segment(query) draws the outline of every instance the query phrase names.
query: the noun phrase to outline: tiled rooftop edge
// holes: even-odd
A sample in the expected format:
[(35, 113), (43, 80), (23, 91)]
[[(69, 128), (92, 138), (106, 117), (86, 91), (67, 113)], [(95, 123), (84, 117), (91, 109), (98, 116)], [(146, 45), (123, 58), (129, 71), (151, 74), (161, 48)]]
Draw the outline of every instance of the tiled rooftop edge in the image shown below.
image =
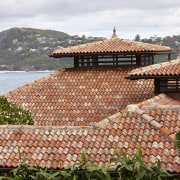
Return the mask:
[[(157, 129), (168, 138), (172, 141), (174, 142), (175, 140), (175, 136), (174, 138), (173, 132), (171, 132), (166, 128), (164, 127), (152, 117), (145, 113), (145, 110), (141, 109), (138, 105), (139, 104), (131, 104), (126, 107), (126, 109), (121, 110), (121, 111), (106, 118), (100, 121), (93, 124), (91, 125), (93, 126), (46, 126), (20, 125), (0, 125), (0, 130), (2, 129), (11, 130), (9, 129), (28, 130), (68, 130), (66, 131), (73, 130), (87, 130), (101, 128), (108, 125), (109, 123), (113, 123), (117, 118), (119, 118), (128, 113), (135, 113), (138, 115), (151, 125)], [(161, 94), (158, 97), (150, 99), (149, 103), (157, 100), (163, 97), (165, 95)], [(143, 105), (148, 104), (143, 102), (142, 102)]]
[(74, 130), (93, 129), (100, 128), (109, 124), (109, 123), (122, 116), (122, 112), (125, 112), (123, 111), (121, 112), (119, 112), (110, 116), (106, 118), (101, 120), (101, 121), (94, 123), (90, 126), (44, 126), (28, 125), (8, 125), (10, 124), (4, 125), (0, 125), (0, 129), (25, 129), (30, 130), (34, 129), (41, 130)]
[[(174, 132), (170, 132), (167, 128), (164, 127), (151, 116), (145, 113), (145, 110), (140, 109), (137, 105), (134, 105), (134, 112), (136, 113), (147, 122), (151, 125), (157, 129), (163, 134), (167, 137), (172, 141), (174, 142), (175, 141), (175, 137), (173, 135)], [(129, 111), (128, 107), (127, 108)], [(131, 112), (133, 112), (132, 110)]]
[[(127, 109), (127, 112), (134, 112), (138, 114), (140, 116), (146, 121), (157, 129), (163, 134), (171, 140), (171, 141), (175, 141), (175, 137), (173, 135), (174, 132), (170, 132), (169, 129), (168, 129), (164, 127), (151, 116), (147, 114), (146, 114), (145, 110), (141, 109), (144, 105), (147, 105), (159, 100), (167, 96), (164, 94), (159, 94), (159, 95), (147, 100), (134, 105), (128, 105), (126, 109)], [(180, 107), (179, 105), (178, 107)]]
[(44, 126), (28, 125), (8, 125), (10, 124), (4, 125), (0, 125), (0, 129), (25, 129), (30, 130), (34, 129), (41, 130), (72, 130), (93, 129), (100, 128), (107, 125), (111, 122), (112, 122), (116, 119), (121, 117), (126, 111), (123, 110), (106, 118), (101, 120), (98, 122), (94, 123), (90, 126)]
[(141, 102), (137, 104), (136, 105), (140, 108), (144, 106), (152, 103), (164, 98), (167, 97), (166, 94), (162, 93), (149, 99)]
[(119, 118), (125, 114), (133, 112), (137, 114), (150, 124), (157, 129), (163, 134), (167, 137), (172, 141), (175, 141), (175, 137), (173, 136), (173, 132), (171, 132), (166, 128), (164, 127), (151, 116), (147, 114), (146, 114), (145, 110), (141, 109), (142, 106), (150, 104), (166, 97), (166, 95), (164, 94), (160, 94), (156, 96), (150, 99), (149, 99), (137, 104), (131, 104), (126, 107), (126, 109), (122, 110), (119, 112), (100, 121), (94, 124), (96, 128), (100, 128), (107, 125), (108, 124), (112, 122), (117, 118)]
[[(152, 98), (144, 101), (137, 104), (132, 104), (127, 106), (126, 109), (124, 109), (117, 113), (105, 118), (100, 121), (93, 124), (91, 125), (93, 126), (38, 126), (20, 125), (0, 125), (0, 129), (18, 129), (37, 130), (81, 130), (85, 129), (84, 130), (100, 128), (106, 126), (122, 116), (130, 112), (138, 114), (140, 116), (146, 121), (157, 129), (163, 134), (169, 138), (170, 140), (175, 141), (175, 138), (172, 136), (173, 132), (170, 132), (167, 128), (160, 126), (162, 125), (158, 122), (152, 117), (145, 113), (145, 110), (142, 109), (142, 107), (155, 102), (166, 97), (168, 97), (164, 94), (160, 94), (156, 96), (155, 96)], [(57, 73), (65, 70), (63, 69), (62, 69), (58, 71), (54, 73)], [(44, 79), (43, 77), (42, 80)]]
[[(136, 104), (138, 108), (142, 109), (144, 105), (145, 106), (153, 103), (157, 103), (155, 102), (166, 97), (168, 97), (166, 94), (162, 93), (158, 95), (146, 100), (141, 102), (137, 104)], [(166, 106), (168, 105), (156, 104), (156, 108), (157, 107), (161, 109), (170, 109), (168, 108), (175, 109), (180, 109), (180, 105), (170, 105)], [(150, 107), (149, 109), (151, 109)]]
[(44, 77), (34, 81), (34, 82), (29, 83), (23, 86), (19, 87), (18, 88), (13, 90), (9, 92), (4, 94), (4, 96), (8, 96), (22, 90), (28, 87), (30, 87), (40, 82), (44, 82), (43, 81), (48, 79), (57, 74), (60, 72), (66, 71), (65, 70), (65, 68), (61, 69)]
[(112, 115), (100, 121), (93, 124), (92, 127), (93, 125), (97, 128), (100, 128), (107, 125), (112, 122), (116, 119), (121, 117), (123, 114), (122, 112), (118, 112), (118, 113)]
[(170, 66), (168, 65), (173, 65), (179, 63), (180, 63), (180, 59), (175, 59), (177, 60), (173, 60), (166, 62), (155, 64), (144, 67), (138, 68), (133, 70), (129, 73), (129, 77), (130, 76), (140, 73), (145, 72), (151, 70), (157, 69), (163, 67)]
[(91, 126), (44, 126), (28, 125), (0, 125), (0, 129), (19, 129), (34, 130), (78, 130), (82, 129), (80, 130), (87, 129), (93, 129), (93, 127)]
[[(88, 43), (80, 45), (74, 46), (70, 46), (66, 48), (58, 49), (54, 50), (52, 54), (54, 55), (59, 54), (69, 54), (79, 52), (77, 51), (87, 47), (92, 47), (96, 45), (103, 44), (103, 43), (105, 44), (114, 41), (120, 41), (120, 42), (130, 46), (135, 47), (139, 49), (139, 48), (141, 49), (140, 51), (169, 51), (173, 50), (169, 47), (165, 46), (161, 46), (153, 44), (151, 44), (140, 42), (132, 41), (124, 39), (116, 38), (110, 38), (112, 39), (107, 39), (95, 42)], [(160, 50), (156, 49), (157, 46), (157, 48), (161, 47), (162, 49)], [(93, 50), (92, 49), (92, 53), (98, 51)], [(107, 50), (103, 51), (100, 50), (99, 52), (103, 52), (107, 51), (108, 52)], [(84, 53), (87, 53), (87, 51), (84, 51)], [(138, 51), (140, 50), (135, 50), (135, 52)], [(125, 52), (124, 49), (123, 52)], [(75, 50), (76, 52), (74, 52)], [(116, 52), (115, 50), (114, 52)]]

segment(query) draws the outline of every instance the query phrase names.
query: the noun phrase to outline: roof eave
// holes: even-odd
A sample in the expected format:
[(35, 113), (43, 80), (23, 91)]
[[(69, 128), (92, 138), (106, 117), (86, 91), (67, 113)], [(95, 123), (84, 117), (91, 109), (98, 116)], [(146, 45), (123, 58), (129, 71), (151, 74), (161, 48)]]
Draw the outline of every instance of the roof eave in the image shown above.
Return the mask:
[(138, 51), (130, 52), (130, 51), (128, 52), (99, 52), (83, 53), (58, 53), (49, 55), (49, 57), (58, 58), (68, 57), (83, 56), (92, 56), (97, 55), (95, 56), (106, 55), (145, 55), (143, 54), (159, 55), (172, 54), (175, 52), (169, 51), (140, 51), (136, 52)]
[(170, 79), (168, 78), (175, 79), (179, 79), (180, 77), (180, 75), (174, 76), (175, 75), (171, 76), (166, 76), (162, 75), (156, 76), (135, 76), (129, 75), (131, 76), (125, 76), (125, 79), (135, 80), (142, 79)]

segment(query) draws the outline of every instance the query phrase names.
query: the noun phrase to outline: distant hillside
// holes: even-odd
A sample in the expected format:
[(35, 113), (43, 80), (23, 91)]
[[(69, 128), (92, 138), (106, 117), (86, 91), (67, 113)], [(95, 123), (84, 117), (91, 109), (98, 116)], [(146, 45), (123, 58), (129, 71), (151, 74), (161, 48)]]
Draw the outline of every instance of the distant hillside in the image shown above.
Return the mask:
[[(161, 45), (171, 47), (171, 48), (174, 53), (174, 54), (171, 55), (171, 60), (176, 59), (179, 53), (180, 41), (180, 35), (169, 36), (162, 38), (163, 37), (158, 37), (155, 35), (156, 36), (145, 39), (142, 39), (141, 42), (143, 42), (148, 43)], [(155, 57), (155, 63), (167, 61), (167, 55), (163, 55)]]
[(26, 28), (13, 28), (5, 31), (0, 32), (0, 70), (24, 70), (28, 71), (33, 70), (55, 70), (59, 69), (63, 67), (69, 67), (73, 66), (71, 58), (67, 59), (57, 59), (49, 58), (48, 55), (51, 54), (54, 49), (85, 43), (104, 39), (105, 38), (91, 37), (87, 38), (84, 36), (80, 37), (76, 35), (74, 36), (69, 35), (63, 32), (56, 31), (50, 30), (45, 30)]
[[(22, 70), (28, 71), (41, 70), (55, 70), (59, 69), (63, 67), (73, 67), (73, 62), (71, 58), (57, 59), (49, 58), (48, 54), (51, 54), (54, 49), (67, 47), (70, 46), (87, 43), (88, 42), (92, 42), (101, 40), (106, 38), (100, 37), (102, 38), (96, 37), (88, 37), (88, 38), (84, 36), (80, 37), (76, 35), (74, 36), (69, 35), (63, 32), (56, 31), (50, 30), (44, 30), (28, 28), (14, 28), (1, 32), (0, 33), (0, 70), (17, 70), (15, 71)], [(170, 37), (170, 36), (163, 38), (155, 36), (147, 39), (140, 39), (140, 35), (137, 39), (143, 42), (155, 44), (159, 44), (171, 47), (175, 53), (172, 55), (172, 59), (176, 59), (179, 52), (178, 48), (180, 45), (180, 35), (178, 36), (174, 36)], [(167, 60), (167, 56), (159, 56), (155, 58), (155, 62), (161, 62)]]

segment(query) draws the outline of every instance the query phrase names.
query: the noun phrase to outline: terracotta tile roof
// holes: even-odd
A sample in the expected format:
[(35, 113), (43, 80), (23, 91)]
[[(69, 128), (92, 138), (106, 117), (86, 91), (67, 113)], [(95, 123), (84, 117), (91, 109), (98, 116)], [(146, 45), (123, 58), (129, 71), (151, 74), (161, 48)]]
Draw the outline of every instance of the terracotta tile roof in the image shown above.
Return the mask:
[(127, 77), (130, 79), (135, 77), (139, 78), (151, 76), (152, 79), (152, 76), (179, 76), (180, 74), (180, 59), (176, 59), (178, 60), (174, 60), (162, 63), (152, 65), (135, 69), (134, 69), (129, 73)]
[(37, 81), (15, 90), (5, 96), (9, 96), (10, 100), (23, 108), (30, 109), (33, 114), (33, 118), (36, 125), (45, 126), (61, 126), (65, 125), (74, 126), (88, 126), (93, 123), (101, 120), (125, 108), (127, 104), (138, 103), (153, 96), (154, 85), (153, 80), (140, 80), (134, 81), (123, 79), (133, 68), (116, 68), (118, 69), (109, 68), (107, 69), (89, 69), (84, 70), (82, 69), (78, 70), (74, 69), (63, 69)]
[(57, 55), (71, 55), (80, 54), (105, 53), (122, 53), (149, 52), (162, 52), (171, 51), (171, 48), (164, 46), (162, 46), (151, 44), (141, 42), (126, 40), (118, 38), (111, 38), (113, 39), (109, 39), (91, 43), (83, 44), (84, 45), (73, 46), (66, 48), (54, 50), (52, 54), (52, 57), (55, 57)]
[(153, 163), (156, 163), (157, 158), (161, 160), (163, 169), (172, 172), (180, 173), (180, 159), (178, 150), (174, 144), (174, 134), (180, 130), (179, 118), (180, 120), (180, 102), (169, 97), (163, 94), (153, 97), (153, 80), (141, 80), (131, 81), (123, 78), (133, 69), (128, 68), (126, 69), (122, 68), (112, 69), (103, 69), (89, 70), (63, 69), (52, 74), (46, 77), (13, 91), (6, 95), (10, 97), (10, 100), (25, 108), (29, 108), (34, 114), (35, 126), (23, 126), (0, 125), (0, 167), (14, 167), (18, 165), (13, 161), (19, 161), (18, 151), (18, 147), (21, 147), (21, 151), (24, 152), (24, 156), (29, 158), (28, 166), (36, 166), (37, 163), (41, 168), (47, 167), (62, 168), (82, 160), (81, 155), (82, 148), (87, 154), (89, 160), (97, 165), (109, 167), (109, 159), (115, 156), (113, 147), (121, 147), (130, 156), (136, 153), (140, 144), (143, 152), (143, 160), (147, 163), (150, 158)]
[[(82, 161), (81, 154), (82, 149), (87, 153), (88, 160), (96, 164), (96, 165), (109, 167), (109, 159), (116, 156), (115, 155), (113, 148), (118, 147), (122, 148), (130, 156), (136, 153), (139, 145), (142, 147), (143, 157), (144, 162), (146, 163), (150, 160), (155, 164), (159, 158), (162, 163), (162, 168), (171, 172), (175, 172), (180, 173), (180, 159), (178, 150), (175, 146), (173, 140), (175, 139), (172, 136), (174, 129), (167, 129), (164, 123), (162, 125), (157, 121), (148, 119), (149, 111), (146, 115), (142, 107), (146, 104), (147, 106), (147, 101), (134, 105), (129, 105), (126, 109), (95, 124), (94, 128), (87, 128), (83, 129), (78, 127), (67, 127), (65, 128), (57, 126), (53, 126), (47, 127), (43, 126), (18, 126), (0, 125), (0, 167), (14, 167), (18, 165), (13, 160), (19, 161), (18, 152), (18, 147), (21, 147), (21, 152), (24, 152), (24, 156), (29, 158), (28, 166), (34, 166), (37, 164), (42, 168), (46, 167), (62, 168), (77, 162)], [(178, 115), (174, 121), (178, 122)], [(177, 111), (177, 112), (179, 116), (179, 111)]]
[(146, 119), (147, 117), (151, 120), (150, 121), (158, 123), (160, 127), (166, 128), (167, 129), (166, 132), (170, 131), (171, 132), (170, 134), (174, 137), (176, 133), (180, 131), (180, 120), (179, 122), (180, 116), (180, 101), (174, 99), (164, 94), (161, 94), (157, 96), (138, 104), (137, 103), (137, 107), (141, 109), (141, 116), (145, 114), (146, 114)]

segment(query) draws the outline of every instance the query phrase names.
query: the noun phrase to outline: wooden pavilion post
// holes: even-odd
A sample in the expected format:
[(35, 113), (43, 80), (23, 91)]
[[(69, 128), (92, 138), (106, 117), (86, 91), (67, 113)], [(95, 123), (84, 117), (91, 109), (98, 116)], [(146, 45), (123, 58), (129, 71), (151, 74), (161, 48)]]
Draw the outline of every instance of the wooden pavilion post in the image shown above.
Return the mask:
[(79, 56), (74, 56), (74, 68), (78, 68), (79, 66)]
[(141, 55), (136, 55), (136, 64), (137, 66), (141, 66)]
[(171, 54), (168, 54), (168, 61), (172, 60), (171, 59)]

